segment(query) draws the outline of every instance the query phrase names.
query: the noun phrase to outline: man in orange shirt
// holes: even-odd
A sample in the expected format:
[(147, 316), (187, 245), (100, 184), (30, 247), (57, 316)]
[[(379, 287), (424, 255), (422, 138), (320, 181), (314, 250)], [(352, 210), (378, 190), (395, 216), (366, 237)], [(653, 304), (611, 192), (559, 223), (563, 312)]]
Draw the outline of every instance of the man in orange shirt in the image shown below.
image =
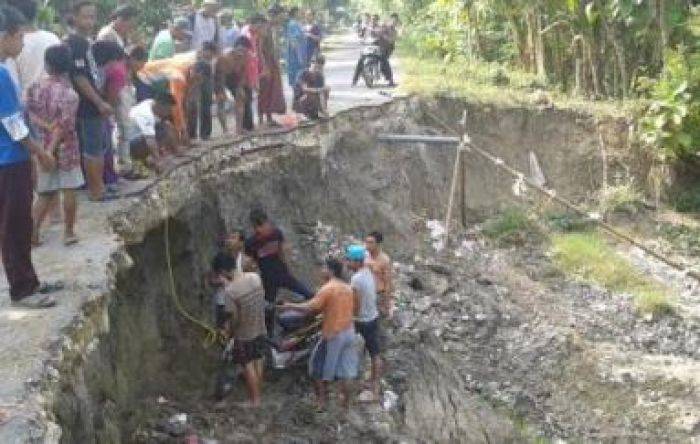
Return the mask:
[(282, 305), (280, 309), (300, 309), (323, 314), (322, 337), (312, 353), (309, 363), (309, 374), (315, 381), (315, 387), (319, 408), (323, 409), (327, 400), (327, 384), (339, 379), (343, 406), (349, 409), (351, 394), (351, 389), (349, 380), (357, 378), (359, 356), (354, 346), (355, 334), (353, 319), (356, 304), (354, 292), (350, 286), (341, 279), (343, 271), (343, 264), (336, 259), (328, 258), (323, 271), (326, 282), (314, 298), (303, 303), (290, 303)]
[(394, 308), (394, 298), (393, 293), (394, 289), (393, 280), (393, 265), (391, 259), (382, 249), (383, 237), (382, 233), (376, 231), (369, 234), (365, 240), (365, 246), (368, 253), (364, 264), (371, 269), (375, 277), (376, 285), (376, 291), (378, 295), (380, 312), (387, 318), (391, 319)]

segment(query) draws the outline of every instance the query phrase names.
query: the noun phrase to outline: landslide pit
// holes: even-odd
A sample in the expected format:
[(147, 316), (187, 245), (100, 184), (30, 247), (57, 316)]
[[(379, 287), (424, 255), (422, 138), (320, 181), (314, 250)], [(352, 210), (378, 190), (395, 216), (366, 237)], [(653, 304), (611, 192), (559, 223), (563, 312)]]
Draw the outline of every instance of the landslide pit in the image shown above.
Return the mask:
[[(633, 309), (603, 290), (569, 280), (557, 271), (537, 239), (527, 240), (517, 248), (498, 249), (483, 241), (474, 225), (512, 203), (512, 182), (474, 155), (468, 157), (465, 185), (467, 227), (457, 226), (451, 245), (438, 254), (425, 221), (444, 218), (455, 150), (421, 145), (387, 146), (374, 140), (378, 132), (440, 134), (425, 113), (426, 109), (458, 117), (465, 104), (450, 100), (426, 101), (405, 98), (383, 106), (346, 111), (321, 127), (306, 127), (282, 136), (265, 136), (219, 147), (174, 171), (113, 219), (113, 228), (126, 243), (109, 266), (113, 290), (103, 303), (86, 308), (86, 322), (70, 334), (73, 347), (64, 351), (53, 390), (53, 419), (62, 428), (62, 443), (183, 442), (184, 437), (168, 434), (168, 419), (179, 413), (187, 413), (186, 435), (195, 435), (203, 442), (469, 442), (480, 443), (529, 442), (561, 438), (576, 441), (639, 442), (692, 442), (700, 432), (697, 371), (700, 337), (698, 321), (670, 317), (649, 322), (639, 319)], [(223, 405), (212, 400), (214, 383), (219, 367), (217, 347), (203, 348), (201, 331), (183, 319), (174, 307), (165, 255), (166, 219), (176, 289), (187, 310), (202, 319), (211, 319), (211, 295), (203, 282), (220, 233), (246, 225), (249, 208), (262, 205), (285, 231), (294, 250), (292, 261), (295, 273), (316, 284), (315, 264), (328, 252), (372, 229), (387, 233), (387, 249), (395, 259), (400, 311), (386, 329), (388, 371), (382, 388), (399, 396), (393, 406), (357, 405), (347, 414), (333, 408), (325, 413), (315, 412), (304, 367), (268, 373), (262, 410), (249, 412), (234, 405), (245, 398), (241, 381)], [(619, 121), (600, 126), (591, 117), (554, 110), (502, 109), (468, 105), (469, 134), (476, 143), (526, 172), (533, 151), (551, 186), (574, 200), (584, 198), (599, 186), (601, 130), (611, 149), (624, 153), (628, 146), (620, 139)], [(670, 367), (679, 370), (675, 378), (663, 370)]]

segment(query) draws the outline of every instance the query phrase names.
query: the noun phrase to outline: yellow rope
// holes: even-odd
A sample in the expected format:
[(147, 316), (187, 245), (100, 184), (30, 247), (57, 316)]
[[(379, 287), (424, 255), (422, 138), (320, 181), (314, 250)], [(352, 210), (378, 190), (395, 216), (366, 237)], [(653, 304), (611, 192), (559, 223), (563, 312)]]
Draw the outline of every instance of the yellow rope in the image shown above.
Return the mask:
[(169, 217), (167, 207), (167, 200), (165, 201), (166, 209), (165, 213), (164, 232), (165, 252), (171, 290), (171, 295), (176, 309), (181, 316), (200, 328), (205, 332), (204, 346), (207, 347), (216, 343), (225, 344), (227, 339), (224, 335), (206, 323), (196, 318), (185, 310), (181, 302), (177, 292), (171, 258), (171, 254), (169, 236)]

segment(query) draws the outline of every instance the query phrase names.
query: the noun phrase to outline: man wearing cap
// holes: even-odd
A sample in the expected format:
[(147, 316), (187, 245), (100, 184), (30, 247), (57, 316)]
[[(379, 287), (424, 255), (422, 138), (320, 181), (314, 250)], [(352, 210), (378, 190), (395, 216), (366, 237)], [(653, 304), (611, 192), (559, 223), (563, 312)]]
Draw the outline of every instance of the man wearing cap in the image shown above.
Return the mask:
[(217, 17), (217, 13), (220, 8), (218, 0), (204, 0), (202, 3), (202, 8), (189, 17), (192, 34), (192, 44), (191, 49), (196, 51), (201, 49), (206, 42), (213, 42), (218, 43), (220, 30)]
[(189, 21), (183, 17), (175, 19), (173, 24), (167, 28), (160, 31), (155, 38), (149, 53), (149, 61), (171, 58), (176, 54), (176, 41), (186, 41), (190, 39), (192, 35), (189, 29)]
[(371, 358), (371, 381), (372, 401), (378, 402), (380, 394), (380, 381), (382, 365), (380, 354), (380, 327), (379, 323), (378, 300), (376, 289), (375, 279), (371, 269), (364, 263), (367, 253), (364, 245), (350, 245), (346, 252), (347, 267), (353, 272), (350, 282), (356, 301), (355, 308), (355, 314), (356, 318), (355, 329), (364, 339), (365, 347)]
[(128, 43), (129, 36), (133, 29), (134, 21), (137, 15), (137, 11), (136, 8), (130, 5), (121, 5), (115, 9), (111, 17), (111, 22), (102, 28), (97, 35), (97, 40), (114, 42), (118, 44), (124, 49)]
[(228, 9), (224, 9), (218, 14), (220, 25), (219, 45), (221, 52), (225, 52), (228, 50), (233, 48), (237, 39), (241, 34), (239, 29), (235, 22), (232, 10)]

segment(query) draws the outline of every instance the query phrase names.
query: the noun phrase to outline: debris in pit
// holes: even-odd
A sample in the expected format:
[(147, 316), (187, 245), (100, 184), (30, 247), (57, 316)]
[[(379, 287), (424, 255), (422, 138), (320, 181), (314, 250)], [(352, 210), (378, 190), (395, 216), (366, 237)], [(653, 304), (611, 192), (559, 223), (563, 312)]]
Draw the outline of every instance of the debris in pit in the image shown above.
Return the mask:
[(185, 413), (179, 413), (174, 415), (173, 415), (164, 423), (163, 427), (163, 431), (174, 437), (178, 437), (183, 436), (188, 432), (188, 415)]
[(386, 390), (383, 395), (382, 408), (387, 411), (393, 410), (398, 406), (399, 397), (396, 393), (390, 390)]

